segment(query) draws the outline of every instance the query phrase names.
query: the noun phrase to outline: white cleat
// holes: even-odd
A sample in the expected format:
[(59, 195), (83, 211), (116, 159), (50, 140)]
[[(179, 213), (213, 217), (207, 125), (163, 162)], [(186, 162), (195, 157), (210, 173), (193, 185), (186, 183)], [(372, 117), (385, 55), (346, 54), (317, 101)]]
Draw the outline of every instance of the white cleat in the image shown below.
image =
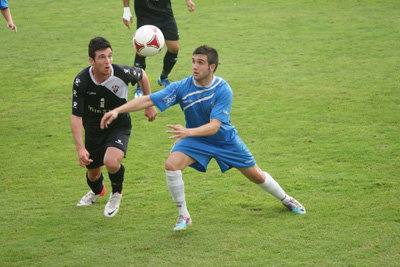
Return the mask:
[(190, 226), (192, 223), (192, 221), (190, 217), (184, 217), (183, 215), (179, 215), (175, 225), (174, 227), (174, 231), (183, 231), (187, 229), (187, 226)]
[(77, 206), (89, 206), (93, 204), (100, 196), (104, 196), (106, 190), (104, 185), (103, 184), (103, 188), (101, 193), (96, 195), (91, 189), (87, 194), (83, 196), (79, 202), (78, 201)]
[(111, 217), (115, 216), (119, 209), (120, 204), (122, 196), (122, 191), (121, 193), (117, 192), (113, 193), (111, 193), (108, 201), (105, 207), (104, 211), (104, 215), (107, 217)]
[(288, 208), (288, 209), (297, 214), (305, 214), (306, 212), (305, 208), (295, 199), (293, 197), (287, 196), (282, 200), (282, 204)]

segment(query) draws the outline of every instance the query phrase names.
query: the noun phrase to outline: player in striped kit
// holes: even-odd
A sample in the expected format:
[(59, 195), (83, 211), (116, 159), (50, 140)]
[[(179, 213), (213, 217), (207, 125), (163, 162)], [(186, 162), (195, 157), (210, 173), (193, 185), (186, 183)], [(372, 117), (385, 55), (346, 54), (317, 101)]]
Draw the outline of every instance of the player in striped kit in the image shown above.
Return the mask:
[[(129, 114), (120, 114), (106, 131), (100, 129), (100, 121), (104, 113), (117, 107), (127, 102), (129, 83), (134, 84), (139, 83), (142, 87), (145, 94), (150, 94), (150, 85), (146, 74), (141, 68), (112, 64), (112, 49), (110, 44), (104, 37), (96, 37), (89, 42), (89, 61), (91, 65), (80, 72), (74, 80), (72, 105), (71, 126), (72, 133), (78, 154), (79, 166), (87, 168), (86, 178), (90, 191), (78, 202), (77, 206), (88, 206), (93, 204), (99, 196), (103, 196), (105, 192), (103, 181), (102, 168), (104, 164), (111, 179), (112, 191), (104, 210), (104, 216), (113, 217), (118, 212), (122, 195), (122, 189), (125, 169), (121, 162), (125, 156), (131, 131), (131, 120)], [(154, 107), (150, 107), (144, 112), (149, 121), (153, 121), (158, 113)], [(83, 127), (86, 136), (83, 142)]]

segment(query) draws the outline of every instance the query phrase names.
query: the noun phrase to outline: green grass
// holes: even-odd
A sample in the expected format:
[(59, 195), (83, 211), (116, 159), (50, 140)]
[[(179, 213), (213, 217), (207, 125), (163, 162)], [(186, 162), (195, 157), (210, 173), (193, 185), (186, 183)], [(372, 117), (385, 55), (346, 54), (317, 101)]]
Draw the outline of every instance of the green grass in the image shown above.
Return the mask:
[[(194, 225), (184, 233), (173, 233), (172, 228), (177, 213), (166, 186), (163, 166), (172, 144), (165, 132), (167, 123), (184, 123), (182, 113), (177, 106), (159, 114), (155, 122), (148, 124), (142, 112), (132, 113), (133, 131), (127, 157), (124, 196), (118, 215), (111, 219), (102, 215), (107, 196), (87, 208), (76, 208), (76, 203), (87, 190), (83, 169), (79, 167), (70, 128), (72, 82), (76, 74), (88, 65), (87, 46), (90, 38), (100, 35), (109, 39), (113, 46), (115, 63), (132, 65), (134, 56), (131, 40), (134, 30), (128, 30), (122, 23), (122, 4), (117, 1), (38, 1), (28, 6), (24, 1), (9, 1), (14, 21), (18, 27), (17, 34), (1, 25), (0, 82), (0, 200), (0, 266), (267, 266), (299, 265), (332, 266), (396, 266), (400, 260), (400, 145), (399, 26), (400, 2), (386, 0), (312, 1), (212, 0), (196, 1), (196, 12), (188, 13), (184, 1), (173, 0), (173, 5), (181, 36), (179, 60), (170, 77), (177, 81), (190, 74), (191, 54), (194, 48), (206, 43), (218, 49), (222, 61), (216, 74), (225, 78), (235, 92), (231, 120), (262, 168), (276, 178), (283, 188), (306, 206), (307, 214), (303, 216), (292, 215), (277, 201), (232, 169), (223, 175), (213, 160), (206, 175), (190, 169), (184, 171), (187, 201)], [(154, 91), (159, 90), (156, 80), (161, 70), (162, 54), (148, 59), (147, 70)]]

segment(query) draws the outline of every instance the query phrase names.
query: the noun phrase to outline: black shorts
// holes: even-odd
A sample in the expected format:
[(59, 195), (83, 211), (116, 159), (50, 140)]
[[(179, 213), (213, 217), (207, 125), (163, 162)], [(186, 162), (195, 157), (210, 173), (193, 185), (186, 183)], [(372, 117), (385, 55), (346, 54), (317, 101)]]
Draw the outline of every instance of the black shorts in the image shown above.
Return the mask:
[(104, 165), (103, 159), (106, 151), (108, 147), (114, 147), (119, 149), (123, 151), (125, 156), (127, 152), (128, 145), (129, 139), (131, 132), (130, 128), (122, 127), (118, 127), (120, 128), (108, 129), (103, 132), (95, 132), (85, 131), (85, 146), (90, 154), (89, 158), (93, 160), (93, 162), (86, 166), (89, 169), (94, 169)]
[(170, 19), (171, 20), (161, 22), (157, 22), (144, 19), (139, 20), (138, 18), (137, 23), (137, 28), (138, 28), (144, 25), (153, 25), (159, 28), (162, 32), (165, 40), (174, 41), (180, 40), (179, 39), (179, 37), (178, 30), (176, 22), (174, 18)]

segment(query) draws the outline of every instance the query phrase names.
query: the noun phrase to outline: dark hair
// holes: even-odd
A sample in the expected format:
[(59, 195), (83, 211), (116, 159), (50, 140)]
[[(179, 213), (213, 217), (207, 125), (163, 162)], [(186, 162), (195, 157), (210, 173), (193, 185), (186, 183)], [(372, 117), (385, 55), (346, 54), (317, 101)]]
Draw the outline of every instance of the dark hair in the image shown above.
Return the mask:
[(104, 50), (102, 49), (110, 48), (112, 51), (111, 43), (110, 45), (109, 41), (102, 37), (96, 37), (92, 39), (91, 38), (89, 45), (88, 44), (88, 49), (89, 57), (93, 59), (95, 59), (95, 52), (99, 50)]
[(215, 72), (218, 66), (218, 54), (216, 50), (216, 49), (206, 45), (202, 45), (194, 50), (193, 55), (198, 54), (206, 55), (208, 60), (208, 64), (211, 65), (211, 64), (215, 64), (215, 67), (214, 72)]

